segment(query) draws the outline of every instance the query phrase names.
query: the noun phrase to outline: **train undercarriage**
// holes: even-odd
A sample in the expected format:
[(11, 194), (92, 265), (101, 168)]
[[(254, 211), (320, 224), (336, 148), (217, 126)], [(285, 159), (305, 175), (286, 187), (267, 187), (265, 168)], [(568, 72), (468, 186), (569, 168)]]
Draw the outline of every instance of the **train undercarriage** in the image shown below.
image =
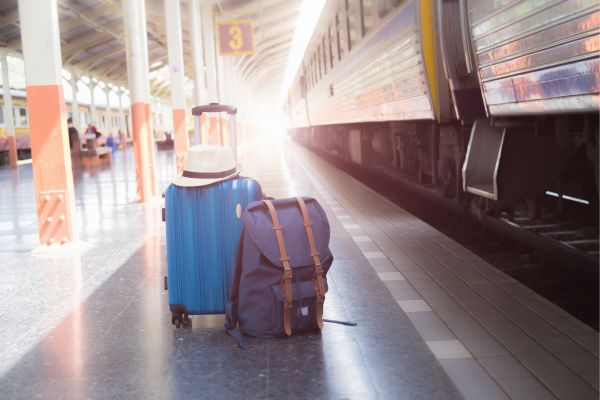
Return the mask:
[(538, 249), (543, 253), (597, 276), (598, 271), (598, 120), (596, 115), (567, 115), (563, 116), (479, 120), (472, 126), (462, 126), (458, 124), (440, 124), (430, 121), (370, 123), (318, 126), (292, 129), (289, 133), (295, 140), (320, 153), (395, 179), (399, 185), (444, 206), (479, 220), (484, 225)]

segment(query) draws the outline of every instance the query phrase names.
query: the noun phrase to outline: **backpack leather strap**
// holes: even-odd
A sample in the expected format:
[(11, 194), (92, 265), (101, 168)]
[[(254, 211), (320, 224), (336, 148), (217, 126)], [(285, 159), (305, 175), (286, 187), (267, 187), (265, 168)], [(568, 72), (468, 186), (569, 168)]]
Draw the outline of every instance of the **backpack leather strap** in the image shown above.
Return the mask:
[(273, 224), (273, 229), (275, 233), (280, 255), (280, 260), (282, 263), (284, 271), (283, 273), (282, 282), (284, 298), (284, 313), (283, 317), (284, 323), (284, 331), (287, 336), (291, 336), (291, 321), (292, 299), (292, 270), (289, 263), (289, 258), (285, 246), (281, 225), (273, 203), (269, 200), (263, 200), (269, 211)]
[(305, 203), (301, 197), (296, 198), (302, 214), (310, 250), (315, 270), (314, 277), (316, 297), (316, 322), (319, 329), (322, 330), (323, 326), (323, 308), (325, 296), (325, 287), (323, 277), (323, 268), (319, 257), (319, 253), (316, 248), (315, 243), (311, 220)]

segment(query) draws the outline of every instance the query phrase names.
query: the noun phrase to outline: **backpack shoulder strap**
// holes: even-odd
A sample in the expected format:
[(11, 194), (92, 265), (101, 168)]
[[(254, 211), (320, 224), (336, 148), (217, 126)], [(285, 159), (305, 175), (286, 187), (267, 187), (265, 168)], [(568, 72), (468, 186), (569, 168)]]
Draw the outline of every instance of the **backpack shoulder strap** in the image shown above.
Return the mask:
[(289, 263), (289, 257), (286, 250), (281, 225), (276, 210), (271, 200), (263, 200), (263, 202), (267, 207), (271, 217), (280, 255), (280, 260), (282, 263), (284, 269), (282, 281), (284, 300), (284, 331), (287, 336), (291, 336), (291, 321), (292, 299), (292, 287), (291, 283), (292, 279), (292, 270)]
[(310, 250), (311, 258), (312, 256), (315, 271), (314, 273), (314, 277), (316, 297), (316, 322), (319, 329), (322, 330), (323, 326), (323, 308), (325, 297), (325, 289), (323, 277), (323, 268), (319, 256), (320, 255), (316, 248), (315, 243), (314, 235), (312, 227), (312, 222), (305, 203), (301, 197), (296, 198), (302, 214)]

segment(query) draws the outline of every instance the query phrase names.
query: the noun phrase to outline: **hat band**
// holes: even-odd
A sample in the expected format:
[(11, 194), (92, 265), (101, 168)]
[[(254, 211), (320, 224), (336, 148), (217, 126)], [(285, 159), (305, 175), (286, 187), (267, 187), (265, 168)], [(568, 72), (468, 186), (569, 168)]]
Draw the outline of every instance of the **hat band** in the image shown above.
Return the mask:
[(236, 172), (236, 167), (226, 171), (210, 173), (195, 172), (184, 170), (181, 177), (200, 179), (213, 179), (224, 178), (229, 176)]

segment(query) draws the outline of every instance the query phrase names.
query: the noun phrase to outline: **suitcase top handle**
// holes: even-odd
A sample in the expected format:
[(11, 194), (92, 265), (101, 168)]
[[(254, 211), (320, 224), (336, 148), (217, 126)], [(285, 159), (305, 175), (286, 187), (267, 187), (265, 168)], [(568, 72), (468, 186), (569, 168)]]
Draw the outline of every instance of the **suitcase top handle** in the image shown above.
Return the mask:
[(233, 106), (216, 103), (209, 103), (211, 104), (194, 107), (192, 110), (192, 114), (196, 116), (202, 115), (202, 113), (226, 112), (230, 115), (237, 115), (237, 107)]

